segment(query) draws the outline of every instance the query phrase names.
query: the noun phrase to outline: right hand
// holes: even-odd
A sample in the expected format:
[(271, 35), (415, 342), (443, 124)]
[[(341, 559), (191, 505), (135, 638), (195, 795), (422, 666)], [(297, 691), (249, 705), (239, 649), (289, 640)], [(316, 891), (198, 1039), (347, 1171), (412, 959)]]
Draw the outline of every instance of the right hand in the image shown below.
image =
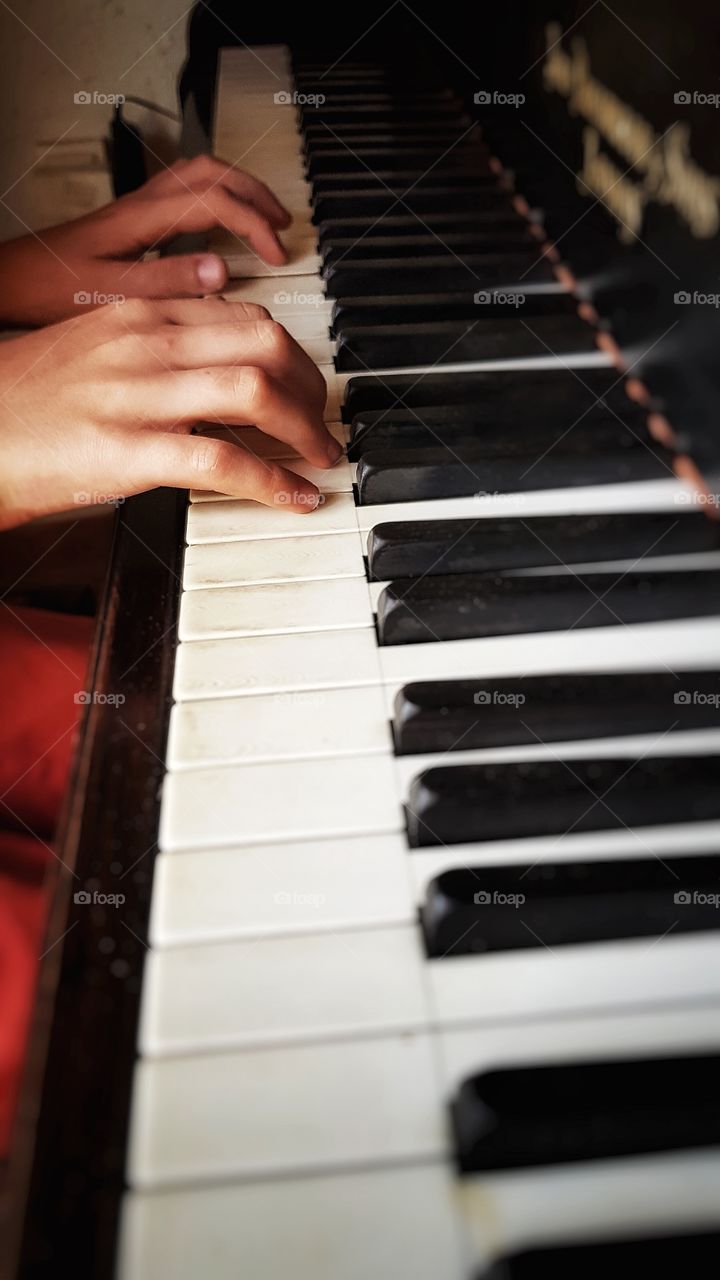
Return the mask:
[(281, 441), (317, 467), (331, 467), (343, 452), (323, 422), (326, 388), (319, 371), (293, 339), (262, 307), (206, 299), (187, 301), (127, 301), (0, 344), (0, 528), (83, 503), (124, 497), (158, 486), (213, 490), (298, 512), (311, 512), (320, 500), (316, 486), (279, 464), (259, 458), (241, 445), (189, 433), (199, 423), (255, 426)]

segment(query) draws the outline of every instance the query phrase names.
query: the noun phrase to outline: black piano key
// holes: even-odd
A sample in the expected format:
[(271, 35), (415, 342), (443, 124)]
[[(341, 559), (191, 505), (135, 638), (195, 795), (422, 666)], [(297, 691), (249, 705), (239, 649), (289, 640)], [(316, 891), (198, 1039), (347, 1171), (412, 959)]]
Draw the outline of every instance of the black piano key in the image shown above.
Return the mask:
[(448, 574), (506, 572), (512, 569), (534, 568), (587, 563), (719, 551), (720, 547), (720, 523), (707, 518), (703, 512), (616, 513), (518, 518), (512, 516), (443, 521), (403, 521), (383, 523), (372, 528), (368, 540), (368, 568), (371, 581)]
[(505, 839), (652, 826), (658, 824), (706, 821), (720, 817), (720, 756), (686, 755), (638, 759), (573, 759), (567, 763), (554, 758), (542, 761), (483, 765), (459, 765), (430, 768), (414, 779), (409, 790), (406, 814), (408, 840), (412, 848)]
[(335, 361), (336, 370), (344, 371), (502, 359), (544, 357), (549, 349), (559, 355), (597, 350), (594, 330), (576, 315), (534, 317), (526, 325), (522, 318), (522, 306), (515, 306), (508, 300), (505, 318), (484, 318), (484, 305), (478, 302), (475, 319), (392, 325), (381, 324), (374, 328), (345, 328), (340, 336)]
[(415, 213), (423, 220), (427, 214), (451, 208), (457, 210), (472, 210), (477, 207), (503, 210), (510, 202), (509, 193), (498, 186), (489, 186), (481, 191), (456, 191), (449, 187), (439, 186), (430, 190), (411, 189), (405, 188), (397, 192), (382, 190), (378, 192), (349, 187), (342, 193), (322, 195), (314, 204), (313, 221), (319, 224), (326, 220), (359, 215), (364, 217), (369, 225), (389, 213), (401, 209)]
[(641, 937), (661, 937), (666, 934), (720, 929), (720, 855), (648, 857), (642, 858), (482, 866), (446, 871), (429, 884), (420, 915), (427, 955), (437, 959), (499, 951), (584, 944)]
[[(320, 246), (324, 267), (335, 266), (340, 260), (352, 262), (369, 259), (414, 259), (446, 253), (456, 254), (462, 257), (470, 254), (533, 251), (540, 253), (541, 245), (528, 228), (515, 227), (509, 230), (497, 232), (490, 230), (453, 234), (405, 236), (401, 237), (379, 235), (341, 239)], [(374, 299), (365, 299), (366, 304), (372, 303), (375, 323), (388, 323), (383, 304), (380, 308)], [(522, 306), (528, 300), (523, 297)], [(493, 305), (490, 298), (487, 305)]]
[(511, 252), (500, 254), (472, 254), (459, 259), (449, 255), (428, 256), (417, 262), (402, 259), (392, 260), (342, 261), (322, 271), (328, 295), (337, 298), (345, 296), (373, 296), (380, 299), (383, 294), (450, 292), (466, 289), (474, 295), (494, 290), (501, 294), (523, 291), (521, 284), (552, 286), (556, 283), (552, 265), (539, 250), (525, 253)]
[(635, 1154), (712, 1146), (720, 1140), (720, 1100), (717, 1087), (720, 1055), (710, 1054), (669, 1058), (652, 1057), (644, 1060), (594, 1061), (506, 1068), (484, 1072), (462, 1082), (451, 1107), (457, 1162), (463, 1173), (619, 1157)]
[[(486, 210), (482, 209), (430, 213), (421, 220), (399, 207), (397, 211), (382, 218), (373, 229), (372, 234), (396, 238), (435, 234), (442, 237), (450, 234), (477, 233), (498, 233), (504, 231), (525, 231), (529, 224), (509, 205), (503, 208)], [(339, 239), (358, 240), (369, 231), (367, 220), (361, 216), (350, 217), (326, 219), (318, 224), (318, 236), (321, 249)]]
[[(407, 373), (350, 379), (346, 386), (342, 415), (344, 422), (351, 422), (359, 414), (394, 411), (392, 417), (401, 420), (404, 409), (408, 421), (417, 421), (417, 415), (409, 410), (437, 410), (438, 419), (458, 417), (455, 406), (464, 406), (458, 413), (467, 419), (467, 408), (471, 405), (476, 420), (499, 425), (507, 420), (514, 423), (529, 416), (551, 418), (561, 412), (572, 413), (568, 426), (578, 414), (594, 407), (596, 400), (601, 399), (625, 421), (638, 410), (625, 394), (622, 382), (614, 371), (585, 369), (577, 375), (567, 370), (523, 371), (445, 373), (428, 373), (418, 379), (417, 374)], [(472, 297), (477, 290), (473, 288), (467, 293)]]
[(486, 456), (481, 447), (460, 454), (447, 445), (411, 450), (397, 449), (370, 451), (361, 455), (357, 470), (357, 492), (360, 506), (504, 493), (668, 479), (671, 475), (671, 454), (661, 446), (643, 442), (626, 430), (616, 449), (594, 453), (585, 440), (571, 435), (543, 456), (523, 449), (513, 453), (511, 440), (506, 444), (507, 456)]
[(720, 611), (720, 570), (687, 570), (648, 572), (636, 568), (624, 574), (577, 572), (512, 576), (468, 574), (393, 581), (381, 592), (376, 611), (379, 642), (385, 645), (552, 631), (717, 615)]
[(329, 174), (344, 175), (345, 186), (354, 185), (357, 178), (381, 172), (413, 172), (419, 177), (426, 172), (451, 171), (475, 172), (479, 175), (489, 175), (496, 179), (496, 172), (490, 168), (488, 151), (475, 144), (460, 143), (445, 154), (442, 145), (419, 147), (406, 142), (398, 147), (354, 147), (350, 150), (343, 147), (313, 156), (306, 167), (311, 183)]
[(393, 723), (397, 755), (485, 748), (705, 728), (720, 728), (720, 668), (715, 671), (670, 672), (666, 671), (595, 674), (575, 673), (489, 680), (483, 678), (413, 683), (405, 686), (396, 694)]
[[(429, 407), (420, 406), (415, 410), (382, 410), (357, 414), (352, 421), (348, 454), (354, 461), (371, 451), (414, 450), (444, 447), (458, 454), (475, 451), (476, 456), (501, 458), (534, 451), (539, 454), (550, 448), (570, 449), (593, 448), (597, 453), (631, 445), (633, 439), (649, 439), (645, 412), (628, 399), (616, 409), (595, 401), (580, 387), (586, 401), (575, 400), (569, 387), (568, 403), (556, 409), (549, 403), (517, 405), (516, 415), (512, 419), (499, 412), (497, 418), (485, 416), (488, 408), (493, 412), (493, 405)], [(523, 370), (523, 379), (532, 375)]]
[(460, 145), (461, 140), (474, 143), (482, 153), (485, 148), (478, 135), (443, 123), (432, 125), (427, 121), (420, 125), (395, 126), (391, 128), (383, 128), (379, 125), (362, 127), (350, 132), (344, 132), (341, 139), (326, 130), (322, 133), (305, 134), (303, 146), (307, 158), (330, 154), (341, 155), (349, 149), (356, 151), (363, 147), (372, 148), (399, 149), (406, 146), (419, 146), (431, 144), (442, 149)]
[[(339, 336), (347, 329), (371, 329), (377, 326), (432, 323), (458, 321), (476, 321), (480, 315), (485, 326), (490, 321), (507, 321), (509, 311), (514, 316), (521, 314), (534, 329), (536, 317), (554, 316), (577, 317), (577, 305), (570, 295), (549, 293), (521, 295), (525, 300), (516, 306), (517, 295), (502, 296), (490, 294), (488, 302), (476, 303), (474, 295), (448, 293), (444, 294), (400, 296), (384, 296), (380, 302), (374, 298), (346, 298), (335, 301), (332, 314), (331, 331)], [(496, 250), (500, 247), (498, 239), (493, 236), (487, 240)], [(406, 256), (406, 247), (402, 245), (399, 256)], [(522, 243), (519, 238), (513, 242), (517, 245)], [(408, 249), (407, 256), (413, 256)]]
[(344, 106), (321, 106), (301, 111), (301, 129), (309, 138), (313, 133), (341, 137), (346, 132), (352, 131), (357, 125), (380, 125), (386, 128), (392, 128), (404, 122), (411, 122), (421, 125), (426, 122), (445, 121), (461, 132), (469, 127), (469, 119), (451, 100), (432, 104), (421, 102), (389, 105), (385, 103), (355, 103)]
[(720, 1247), (720, 1232), (709, 1232), (672, 1235), (666, 1234), (644, 1238), (601, 1239), (588, 1242), (528, 1250), (503, 1257), (476, 1274), (474, 1280), (559, 1280), (606, 1280), (611, 1276), (646, 1276), (666, 1274), (678, 1277), (687, 1275), (699, 1280), (710, 1280), (715, 1274), (716, 1261)]
[[(495, 174), (440, 168), (424, 173), (413, 170), (392, 170), (388, 167), (374, 172), (364, 172), (353, 177), (352, 186), (354, 191), (363, 193), (364, 197), (379, 195), (401, 200), (408, 194), (423, 196), (441, 189), (450, 200), (455, 198), (456, 194), (477, 193), (477, 199), (483, 199), (486, 193), (504, 189)], [(317, 205), (327, 197), (344, 196), (348, 186), (347, 175), (329, 173), (313, 180), (313, 207)]]

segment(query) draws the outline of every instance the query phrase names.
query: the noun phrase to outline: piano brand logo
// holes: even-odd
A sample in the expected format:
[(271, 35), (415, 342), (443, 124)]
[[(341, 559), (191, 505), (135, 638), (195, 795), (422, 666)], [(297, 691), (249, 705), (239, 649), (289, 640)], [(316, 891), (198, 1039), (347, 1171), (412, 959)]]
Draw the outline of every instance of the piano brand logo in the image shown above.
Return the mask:
[(692, 892), (680, 890), (674, 893), (674, 904), (685, 906), (691, 905), (704, 906), (713, 906), (716, 910), (720, 905), (720, 894), (716, 893), (709, 893), (696, 890)]
[(111, 94), (94, 91), (79, 91), (75, 92), (73, 100), (76, 105), (87, 105), (120, 106), (124, 104), (126, 100), (124, 94), (110, 93)]
[[(676, 123), (660, 135), (647, 120), (592, 74), (588, 50), (582, 38), (573, 38), (569, 51), (562, 46), (562, 27), (556, 21), (546, 25), (546, 54), (543, 70), (544, 86), (567, 100), (568, 114), (583, 121), (583, 164), (576, 177), (579, 192), (604, 204), (619, 222), (618, 238), (629, 244), (641, 234), (647, 206), (653, 203), (673, 207), (697, 238), (711, 238), (720, 228), (720, 178), (706, 173), (690, 155), (690, 131), (687, 124)], [(678, 91), (676, 102), (686, 106), (687, 91)], [(610, 152), (621, 158), (620, 166)]]
[(523, 105), (527, 99), (525, 93), (508, 93), (500, 91), (479, 91), (474, 94), (474, 103), (477, 105), (488, 105), (501, 106), (506, 105), (517, 108)]
[(324, 94), (307, 94), (294, 91), (278, 91), (273, 96), (273, 100), (276, 105), (305, 106), (317, 107), (323, 105), (327, 99)]
[(474, 695), (474, 701), (475, 705), (504, 705), (518, 707), (522, 706), (526, 700), (526, 696), (521, 693), (507, 693), (500, 690), (486, 691), (488, 690), (479, 690)]
[(497, 890), (492, 892), (486, 891), (479, 891), (474, 894), (474, 904), (479, 905), (510, 906), (516, 909), (523, 905), (526, 901), (526, 896), (521, 893), (505, 893)]

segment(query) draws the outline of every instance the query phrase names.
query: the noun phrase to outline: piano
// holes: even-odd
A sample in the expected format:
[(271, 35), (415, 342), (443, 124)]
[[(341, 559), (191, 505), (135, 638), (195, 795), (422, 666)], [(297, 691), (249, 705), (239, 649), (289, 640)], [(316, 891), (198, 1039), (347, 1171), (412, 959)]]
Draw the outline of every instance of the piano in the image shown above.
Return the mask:
[(365, 38), (329, 51), (281, 41), (223, 49), (216, 84), (214, 149), (262, 176), (294, 213), (288, 266), (271, 269), (241, 244), (219, 241), (234, 278), (226, 296), (263, 302), (320, 366), (328, 382), (327, 423), (347, 451), (333, 471), (318, 472), (254, 429), (213, 429), (319, 483), (322, 503), (307, 517), (207, 493), (153, 492), (121, 507), (94, 661), (95, 689), (125, 696), (88, 705), (62, 841), (69, 872), (58, 876), (12, 1174), (14, 1276), (45, 1277), (66, 1263), (79, 1279), (354, 1280), (412, 1275), (417, 1280), (526, 1280), (670, 1265), (703, 1276), (720, 1241), (720, 654), (717, 306), (711, 301), (719, 256), (712, 91), (702, 5), (690, 5), (683, 20), (636, 3), (626, 12), (563, 4), (541, 21), (531, 5), (494, 15), (476, 73), (473, 45), (439, 38), (445, 19), (392, 6), (413, 53), (401, 58), (379, 20)]

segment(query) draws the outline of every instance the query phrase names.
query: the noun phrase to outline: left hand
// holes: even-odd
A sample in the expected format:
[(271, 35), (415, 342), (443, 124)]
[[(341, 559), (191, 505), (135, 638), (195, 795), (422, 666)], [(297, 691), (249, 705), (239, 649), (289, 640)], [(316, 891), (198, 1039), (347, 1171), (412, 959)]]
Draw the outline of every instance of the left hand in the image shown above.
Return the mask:
[(290, 224), (290, 215), (260, 180), (205, 154), (191, 160), (182, 160), (152, 178), (139, 189), (85, 216), (59, 226), (0, 245), (0, 324), (27, 327), (50, 323), (87, 311), (90, 307), (125, 298), (196, 297), (216, 293), (227, 283), (227, 271), (221, 256), (200, 252), (143, 262), (143, 255), (184, 232), (201, 232), (220, 227), (247, 241), (260, 258), (274, 266), (286, 262), (286, 254), (276, 232)]

